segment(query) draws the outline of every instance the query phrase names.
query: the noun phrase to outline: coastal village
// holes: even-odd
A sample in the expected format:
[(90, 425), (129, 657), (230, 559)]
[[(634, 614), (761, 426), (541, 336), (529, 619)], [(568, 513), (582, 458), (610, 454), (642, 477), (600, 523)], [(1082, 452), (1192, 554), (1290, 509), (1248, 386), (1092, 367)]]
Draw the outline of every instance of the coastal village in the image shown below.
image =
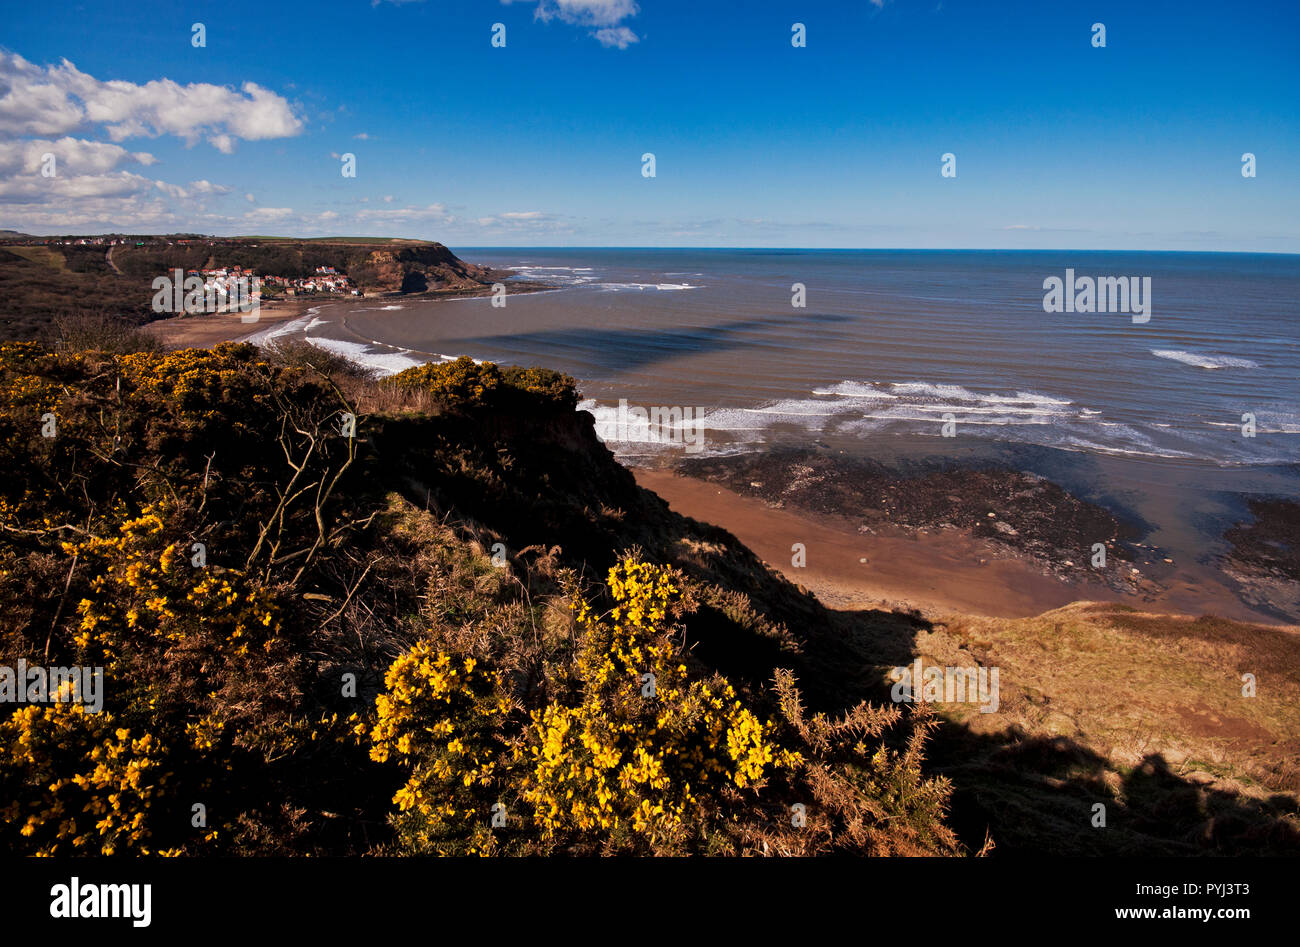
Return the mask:
[[(272, 274), (260, 274), (254, 269), (237, 266), (185, 270), (185, 277), (197, 276), (204, 280), (204, 294), (214, 294), (218, 297), (228, 297), (241, 279), (247, 285), (258, 278), (263, 294), (293, 296), (326, 293), (360, 296), (361, 292), (347, 274), (332, 266), (316, 266), (313, 275), (305, 277), (290, 277)], [(139, 239), (125, 236), (105, 235), (100, 236), (73, 238), (50, 238), (40, 242), (50, 247), (75, 246), (168, 246), (215, 245), (213, 240), (178, 238)]]
[(335, 267), (319, 266), (311, 277), (296, 279), (272, 275), (259, 275), (252, 270), (235, 266), (187, 271), (186, 276), (199, 276), (204, 279), (204, 292), (214, 291), (219, 295), (227, 295), (238, 282), (259, 279), (262, 291), (281, 292), (287, 296), (321, 293), (335, 293), (359, 296), (361, 292), (346, 274), (339, 273)]

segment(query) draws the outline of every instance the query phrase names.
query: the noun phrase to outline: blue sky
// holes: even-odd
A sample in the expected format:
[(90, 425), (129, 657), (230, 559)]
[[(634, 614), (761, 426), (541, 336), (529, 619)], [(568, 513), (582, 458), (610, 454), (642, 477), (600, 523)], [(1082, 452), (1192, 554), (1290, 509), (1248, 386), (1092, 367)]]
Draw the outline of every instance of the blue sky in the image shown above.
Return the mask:
[[(385, 235), (433, 238), (455, 246), (517, 245), (1093, 248), (1300, 251), (1300, 5), (1290, 0), (1224, 3), (941, 0), (709, 3), (668, 0), (427, 0), (423, 2), (27, 4), (9, 6), (0, 43), (0, 227), (42, 233), (102, 231)], [(791, 25), (806, 24), (807, 48), (791, 47)], [(956, 155), (956, 178), (940, 177), (942, 154)], [(1256, 155), (1257, 177), (1240, 174), (1244, 152)], [(356, 178), (339, 173), (344, 153), (356, 155)], [(1106, 48), (1091, 45), (1095, 22), (1106, 24)], [(206, 25), (206, 48), (190, 43), (195, 22)], [(645, 151), (656, 156), (656, 177), (640, 174)], [(40, 175), (42, 157), (59, 159), (54, 178)], [(505, 48), (490, 45), (497, 22), (506, 27)]]

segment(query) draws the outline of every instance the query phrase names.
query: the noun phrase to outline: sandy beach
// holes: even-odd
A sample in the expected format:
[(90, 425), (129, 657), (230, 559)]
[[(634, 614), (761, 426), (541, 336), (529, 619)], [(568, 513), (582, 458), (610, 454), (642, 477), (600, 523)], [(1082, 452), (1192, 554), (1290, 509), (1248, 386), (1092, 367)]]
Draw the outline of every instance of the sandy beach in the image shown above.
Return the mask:
[(267, 329), (300, 317), (312, 306), (321, 304), (319, 300), (302, 298), (261, 305), (257, 322), (245, 322), (239, 313), (216, 313), (178, 316), (149, 323), (141, 327), (141, 331), (157, 338), (168, 348), (209, 347), (227, 341), (239, 341)]
[[(762, 499), (742, 495), (722, 485), (660, 469), (634, 469), (638, 484), (658, 494), (678, 513), (725, 528), (791, 581), (803, 585), (832, 607), (883, 605), (895, 608), (918, 608), (932, 616), (957, 613), (998, 618), (1027, 618), (1078, 601), (1116, 602), (1145, 610), (1197, 615), (1208, 613), (1239, 620), (1277, 624), (1278, 618), (1245, 605), (1212, 569), (1192, 564), (1169, 570), (1159, 588), (1130, 595), (1088, 578), (1067, 579), (1044, 568), (1043, 563), (964, 529), (916, 530), (886, 528), (864, 535), (849, 517), (778, 508)], [(803, 543), (807, 564), (799, 568), (792, 564), (794, 544)]]

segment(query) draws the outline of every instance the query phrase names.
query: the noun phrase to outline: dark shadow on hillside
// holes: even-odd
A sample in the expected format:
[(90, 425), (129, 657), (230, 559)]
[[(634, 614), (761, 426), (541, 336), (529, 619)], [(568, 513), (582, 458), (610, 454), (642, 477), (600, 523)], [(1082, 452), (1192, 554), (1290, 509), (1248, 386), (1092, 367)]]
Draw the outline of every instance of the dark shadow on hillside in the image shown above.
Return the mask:
[(404, 275), (400, 288), (400, 293), (415, 293), (424, 292), (429, 289), (428, 279), (424, 273), (417, 271), (411, 271)]
[[(987, 831), (996, 843), (995, 855), (1300, 855), (1300, 832), (1283, 818), (1297, 813), (1294, 801), (1278, 793), (1263, 802), (1181, 778), (1171, 770), (1161, 753), (1151, 754), (1126, 775), (1089, 748), (1068, 737), (1029, 736), (1012, 728), (995, 735), (979, 735), (958, 724), (944, 723), (933, 738), (928, 761), (933, 772), (947, 776), (954, 784), (949, 821), (965, 845), (979, 847)], [(1094, 825), (1097, 803), (1104, 806), (1105, 826)]]
[[(560, 547), (562, 560), (597, 581), (620, 555), (638, 549), (649, 560), (674, 564), (698, 582), (703, 601), (683, 623), (693, 659), (755, 695), (766, 695), (776, 669), (792, 669), (808, 711), (839, 714), (861, 701), (890, 702), (889, 668), (910, 664), (933, 626), (918, 614), (880, 609), (833, 610), (767, 565), (726, 530), (678, 515), (659, 496), (642, 488), (595, 437), (590, 414), (562, 412), (531, 417), (498, 414), (487, 417), (444, 415), (370, 422), (375, 463), (366, 465), (374, 488), (397, 488), (417, 505), (501, 539), (509, 550)], [(1281, 795), (1263, 802), (1183, 779), (1156, 753), (1131, 772), (1120, 769), (1086, 745), (1066, 737), (1043, 737), (1013, 729), (981, 735), (960, 724), (945, 721), (934, 731), (927, 753), (927, 769), (952, 781), (950, 823), (966, 846), (977, 851), (990, 834), (997, 854), (1162, 855), (1300, 853), (1300, 833), (1284, 820), (1296, 805)], [(1093, 805), (1106, 806), (1107, 827), (1093, 828)]]
[[(976, 852), (991, 835), (996, 855), (1300, 855), (1300, 832), (1288, 820), (1299, 808), (1290, 797), (1276, 793), (1264, 802), (1178, 776), (1159, 753), (1150, 754), (1132, 771), (1123, 770), (1086, 745), (1068, 737), (1045, 737), (1010, 728), (992, 735), (976, 733), (963, 724), (945, 720), (934, 731), (927, 752), (927, 772), (947, 777), (953, 784), (949, 823), (967, 848)], [(757, 689), (770, 682), (774, 667), (792, 668), (809, 708), (835, 714), (862, 700), (891, 703), (889, 668), (909, 665), (923, 649), (919, 639), (934, 627), (918, 614), (880, 609), (832, 610), (760, 562), (725, 530), (679, 517), (682, 534), (727, 553), (679, 563), (696, 577), (744, 590), (753, 606), (771, 621), (782, 622), (793, 631), (792, 641), (777, 643), (755, 637), (736, 616), (717, 610), (704, 611), (689, 626), (696, 637), (696, 656), (734, 681)], [(1095, 804), (1105, 805), (1106, 827), (1093, 827)]]

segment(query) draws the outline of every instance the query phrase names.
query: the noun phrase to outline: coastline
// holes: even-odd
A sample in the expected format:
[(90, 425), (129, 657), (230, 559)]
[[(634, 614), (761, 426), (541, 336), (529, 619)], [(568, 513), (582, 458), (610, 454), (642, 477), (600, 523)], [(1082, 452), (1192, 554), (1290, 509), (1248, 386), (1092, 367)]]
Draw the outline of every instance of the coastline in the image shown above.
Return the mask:
[[(404, 294), (375, 294), (358, 297), (330, 294), (303, 296), (262, 303), (257, 322), (245, 323), (238, 314), (212, 313), (173, 316), (141, 325), (140, 331), (156, 337), (168, 348), (209, 347), (223, 342), (252, 341), (266, 332), (284, 326), (305, 315), (313, 308), (362, 303), (378, 303), (401, 307), (408, 303), (484, 297), (493, 294), (490, 284), (467, 289), (453, 289)], [(507, 283), (511, 294), (531, 294), (555, 291), (558, 287), (540, 281), (523, 280)], [(365, 340), (365, 344), (381, 345), (402, 352), (401, 347), (384, 342)], [(362, 338), (342, 319), (341, 327), (358, 339)], [(509, 279), (510, 271), (488, 271), (501, 279)], [(354, 359), (362, 367), (374, 367)]]
[[(1274, 472), (1207, 469), (980, 439), (822, 437), (800, 451), (768, 445), (744, 454), (676, 455), (661, 451), (615, 458), (674, 512), (714, 527), (692, 553), (710, 558), (738, 543), (819, 603), (816, 620), (800, 633), (854, 641), (840, 663), (846, 675), (884, 682), (894, 665), (996, 669), (1001, 677), (995, 707), (944, 703), (928, 757), (935, 773), (954, 779), (953, 817), (976, 845), (991, 832), (1004, 852), (1038, 851), (1045, 836), (1072, 853), (1094, 853), (1153, 843), (1142, 826), (1124, 828), (1101, 842), (1088, 821), (1060, 822), (1061, 799), (1079, 791), (1080, 779), (1060, 779), (1059, 760), (1087, 761), (1093, 779), (1127, 795), (1133, 812), (1163, 811), (1189, 793), (1216, 798), (1208, 817), (1187, 816), (1195, 836), (1155, 842), (1166, 852), (1195, 853), (1235, 837), (1216, 825), (1257, 825), (1278, 832), (1280, 851), (1297, 839), (1277, 807), (1294, 799), (1298, 622), (1284, 600), (1300, 589), (1295, 568), (1278, 569), (1277, 545), (1294, 549), (1300, 506), (1259, 499), (1280, 493)], [(424, 297), (372, 297), (361, 327), (347, 324), (347, 302), (308, 300), (268, 312), (251, 333), (229, 317), (183, 318), (172, 332), (192, 345), (234, 339), (301, 338), (381, 373), (422, 352), (394, 344), (384, 306)], [(1105, 579), (1077, 552), (1098, 536), (1114, 554)], [(1267, 674), (1268, 685), (1256, 702), (1239, 700), (1240, 671)], [(1251, 607), (1247, 582), (1259, 580), (1257, 603), (1283, 602), (1282, 610)], [(803, 544), (805, 564), (792, 562), (794, 544)], [(490, 353), (451, 344), (448, 352)]]
[[(772, 566), (834, 608), (871, 604), (942, 614), (1026, 619), (1076, 602), (1110, 602), (1129, 607), (1276, 625), (1294, 624), (1300, 605), (1295, 570), (1259, 562), (1260, 553), (1295, 531), (1299, 517), (1276, 515), (1197, 535), (1189, 520), (1203, 511), (1161, 507), (1155, 523), (1145, 523), (1120, 497), (1098, 496), (1083, 484), (1081, 470), (1098, 460), (1090, 455), (1061, 455), (1065, 461), (1027, 461), (1025, 448), (963, 440), (946, 442), (948, 470), (934, 470), (934, 439), (892, 438), (875, 445), (888, 464), (849, 464), (813, 451), (767, 451), (649, 466), (647, 458), (620, 458), (641, 485), (658, 494), (680, 513), (727, 529)], [(291, 324), (326, 306), (335, 309), (361, 301), (325, 295), (264, 304), (258, 323), (243, 323), (237, 315), (208, 314), (159, 320), (141, 328), (171, 348), (208, 347), (224, 341), (255, 341), (295, 333)], [(422, 354), (435, 361), (448, 355), (415, 351), (356, 332), (345, 317), (333, 320), (335, 331), (309, 340), (368, 369), (389, 373)], [(362, 298), (366, 303), (404, 307), (407, 303), (489, 294), (487, 286), (475, 291)], [(1104, 541), (1112, 558), (1107, 570), (1089, 569), (1088, 549), (1096, 538)], [(793, 566), (791, 546), (804, 543), (807, 564)], [(1188, 554), (1201, 541), (1222, 546), (1220, 553)], [(557, 287), (529, 283), (511, 292), (543, 292)], [(1248, 491), (1233, 502), (1256, 509)], [(1162, 548), (1168, 538), (1179, 550)]]
[[(874, 606), (917, 608), (928, 613), (964, 613), (1003, 618), (1030, 617), (1080, 599), (1066, 584), (1046, 576), (1022, 560), (998, 557), (995, 545), (972, 535), (909, 535), (902, 529), (883, 530), (869, 536), (857, 533), (848, 518), (782, 509), (757, 498), (744, 496), (723, 485), (665, 470), (634, 468), (637, 483), (662, 497), (675, 512), (723, 527), (789, 580), (806, 588), (831, 607)], [(806, 566), (794, 566), (792, 548), (798, 542), (806, 548)]]
[(244, 322), (239, 313), (208, 313), (176, 316), (147, 323), (140, 327), (140, 331), (156, 338), (166, 347), (176, 349), (193, 347), (206, 348), (225, 342), (242, 341), (267, 329), (287, 323), (302, 316), (313, 306), (321, 303), (306, 298), (261, 304), (257, 322)]
[[(878, 522), (865, 532), (848, 508), (820, 512), (734, 489), (734, 485), (669, 469), (638, 467), (632, 469), (638, 484), (656, 493), (678, 513), (725, 528), (790, 581), (803, 586), (831, 607), (915, 609), (932, 618), (960, 615), (1010, 619), (1029, 618), (1078, 602), (1112, 603), (1140, 610), (1196, 616), (1210, 614), (1234, 620), (1285, 627), (1295, 625), (1288, 616), (1250, 606), (1229, 583), (1226, 572), (1207, 562), (1164, 563), (1154, 578), (1143, 575), (1129, 582), (1130, 561), (1115, 560), (1119, 581), (1107, 583), (1081, 559), (1064, 564), (967, 527)], [(794, 565), (796, 543), (804, 546), (804, 565)], [(1016, 472), (1004, 471), (999, 478), (1014, 484)], [(913, 488), (900, 476), (897, 486), (903, 490)]]

